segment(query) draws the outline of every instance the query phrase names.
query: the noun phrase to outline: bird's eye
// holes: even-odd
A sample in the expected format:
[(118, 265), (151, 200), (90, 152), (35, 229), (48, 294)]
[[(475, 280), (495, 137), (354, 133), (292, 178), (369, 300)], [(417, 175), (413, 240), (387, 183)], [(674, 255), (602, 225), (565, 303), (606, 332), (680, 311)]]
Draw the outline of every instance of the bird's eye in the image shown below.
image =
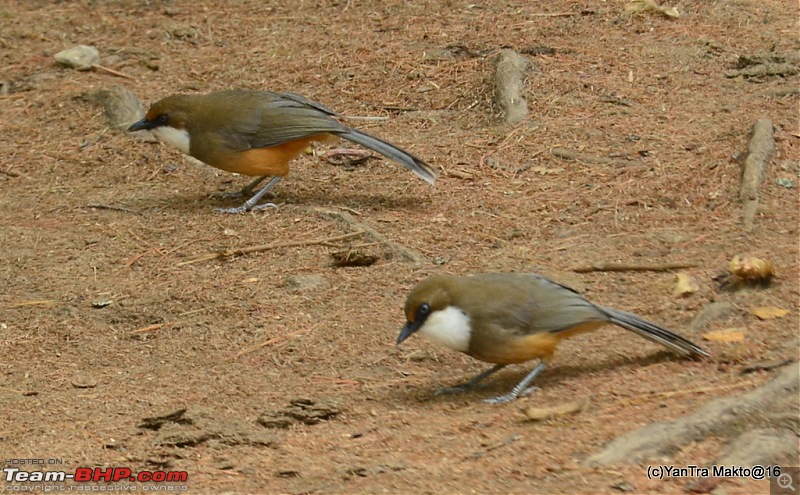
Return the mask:
[(155, 123), (160, 124), (165, 124), (169, 121), (169, 117), (167, 114), (163, 113), (157, 116), (155, 120)]
[(416, 317), (418, 320), (427, 317), (430, 311), (430, 306), (426, 303), (422, 303), (418, 308), (416, 313)]

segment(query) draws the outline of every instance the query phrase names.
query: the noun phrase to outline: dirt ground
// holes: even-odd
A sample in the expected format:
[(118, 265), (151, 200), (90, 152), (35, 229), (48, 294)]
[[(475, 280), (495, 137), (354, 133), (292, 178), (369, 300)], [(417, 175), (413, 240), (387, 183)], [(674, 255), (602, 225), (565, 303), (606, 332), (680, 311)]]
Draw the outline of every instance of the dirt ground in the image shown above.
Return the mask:
[[(86, 1), (75, 2), (7, 1), (0, 6), (0, 127), (0, 220), (3, 261), (0, 265), (0, 452), (4, 458), (63, 459), (67, 469), (96, 466), (188, 472), (190, 491), (297, 493), (683, 493), (691, 479), (648, 480), (644, 463), (592, 469), (582, 462), (615, 437), (651, 422), (680, 417), (712, 399), (743, 393), (769, 380), (773, 371), (741, 372), (753, 363), (798, 357), (798, 78), (791, 73), (730, 77), (743, 56), (797, 51), (797, 5), (774, 0), (679, 1), (677, 20), (655, 13), (625, 14), (628, 2), (430, 1)], [(237, 205), (219, 194), (240, 188), (247, 179), (197, 164), (173, 149), (108, 129), (102, 110), (88, 101), (90, 92), (123, 84), (147, 104), (169, 94), (241, 87), (300, 93), (355, 118), (350, 124), (414, 152), (441, 172), (433, 188), (383, 157), (346, 169), (309, 154), (295, 161), (291, 175), (273, 190), (278, 209), (242, 215), (216, 215), (211, 207)], [(401, 309), (409, 288), (429, 274), (530, 271), (546, 274), (582, 291), (595, 302), (639, 314), (683, 334), (711, 351), (708, 361), (683, 360), (625, 331), (611, 327), (565, 342), (537, 383), (541, 390), (512, 404), (490, 406), (479, 399), (507, 391), (530, 367), (513, 366), (482, 390), (459, 396), (435, 396), (433, 392), (488, 367), (416, 337), (394, 346), (405, 317)], [(741, 229), (740, 168), (752, 126), (759, 116), (772, 120), (777, 148), (765, 175), (754, 231)], [(514, 48), (533, 62), (524, 90), (531, 117), (516, 127), (500, 124), (493, 100), (493, 58), (501, 48)], [(718, 278), (735, 254), (771, 260), (779, 275), (769, 287), (736, 291), (721, 290)], [(700, 290), (684, 298), (672, 295), (677, 270), (574, 273), (575, 266), (598, 262), (687, 265)], [(55, 65), (52, 55), (78, 43), (98, 47), (104, 69), (81, 72)], [(358, 231), (341, 212), (427, 259), (414, 264), (363, 235), (325, 243), (308, 243)], [(723, 445), (712, 437), (659, 461), (682, 466), (710, 464)], [(556, 406), (590, 397), (588, 409), (544, 422), (524, 422), (521, 406)], [(330, 253), (347, 247), (379, 255), (371, 267), (336, 267)], [(711, 301), (732, 303), (735, 310), (694, 331), (688, 324)], [(202, 254), (279, 242), (297, 244), (224, 259), (197, 260)], [(720, 485), (729, 493), (766, 493), (767, 482), (728, 478)], [(728, 343), (705, 339), (705, 331), (743, 328), (744, 341)], [(749, 309), (776, 305), (790, 314), (760, 321)], [(555, 148), (582, 153), (582, 160), (565, 160), (553, 154)]]

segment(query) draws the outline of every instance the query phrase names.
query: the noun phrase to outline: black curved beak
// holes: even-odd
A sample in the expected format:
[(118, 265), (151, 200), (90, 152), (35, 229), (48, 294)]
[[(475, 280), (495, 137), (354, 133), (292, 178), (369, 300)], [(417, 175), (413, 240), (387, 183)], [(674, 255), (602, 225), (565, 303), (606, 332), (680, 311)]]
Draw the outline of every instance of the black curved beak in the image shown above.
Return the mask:
[(416, 332), (417, 332), (424, 322), (425, 321), (419, 319), (414, 322), (407, 322), (397, 339), (396, 345), (398, 345), (408, 338)]
[(157, 127), (157, 126), (154, 122), (148, 121), (145, 117), (130, 126), (127, 130), (127, 132), (133, 132), (143, 130), (148, 130)]

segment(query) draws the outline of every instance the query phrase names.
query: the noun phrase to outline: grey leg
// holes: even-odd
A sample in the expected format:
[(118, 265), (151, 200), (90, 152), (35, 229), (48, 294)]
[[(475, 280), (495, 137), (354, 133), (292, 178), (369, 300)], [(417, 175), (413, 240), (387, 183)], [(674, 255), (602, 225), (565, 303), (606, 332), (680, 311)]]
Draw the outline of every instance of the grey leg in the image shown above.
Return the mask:
[(257, 178), (238, 191), (228, 192), (224, 193), (219, 196), (224, 199), (233, 199), (245, 197), (250, 195), (255, 188), (265, 179), (271, 176), (265, 175)]
[(483, 380), (504, 368), (506, 364), (499, 364), (477, 375), (465, 383), (450, 387), (444, 387), (437, 390), (436, 395), (460, 393), (468, 391), (473, 389)]
[(530, 372), (512, 389), (510, 393), (489, 399), (484, 400), (484, 402), (496, 404), (509, 402), (516, 399), (520, 396), (528, 395), (536, 389), (536, 387), (528, 387), (533, 380), (539, 375), (546, 366), (545, 361), (540, 361), (534, 369)]
[[(256, 193), (246, 202), (242, 205), (238, 207), (228, 208), (214, 208), (214, 211), (220, 213), (243, 213), (251, 210), (255, 211), (271, 207), (278, 208), (274, 203), (266, 203), (262, 205), (258, 205), (258, 203), (263, 196), (276, 184), (281, 180), (281, 176), (275, 176), (262, 188)], [(265, 177), (261, 177), (246, 187), (245, 190), (252, 185), (256, 185)]]
[(265, 175), (257, 178), (247, 185), (240, 191), (243, 196), (251, 194), (254, 189), (269, 176)]

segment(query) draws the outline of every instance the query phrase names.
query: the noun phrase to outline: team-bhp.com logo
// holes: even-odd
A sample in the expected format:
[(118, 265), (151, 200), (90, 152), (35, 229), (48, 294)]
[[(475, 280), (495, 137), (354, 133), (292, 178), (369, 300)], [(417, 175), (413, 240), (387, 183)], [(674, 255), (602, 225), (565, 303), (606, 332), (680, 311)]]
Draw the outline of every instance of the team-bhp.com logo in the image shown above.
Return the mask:
[[(73, 472), (61, 471), (25, 471), (15, 467), (4, 467), (3, 472), (3, 478), (6, 483), (23, 484), (54, 484), (70, 482), (79, 483), (123, 483), (127, 482), (138, 483), (163, 483), (182, 484), (188, 482), (188, 473), (184, 471), (142, 471), (134, 472), (131, 468), (125, 467), (101, 468), (78, 467)], [(67, 490), (72, 491), (77, 486), (50, 486), (49, 491)], [(141, 485), (142, 491), (160, 491), (159, 485)], [(136, 485), (127, 485), (124, 490), (136, 491)], [(188, 487), (172, 485), (171, 488), (184, 490)], [(15, 489), (15, 485), (9, 485), (5, 487), (6, 491)], [(122, 487), (118, 487), (114, 490), (123, 491)], [(167, 486), (163, 484), (162, 489)]]

